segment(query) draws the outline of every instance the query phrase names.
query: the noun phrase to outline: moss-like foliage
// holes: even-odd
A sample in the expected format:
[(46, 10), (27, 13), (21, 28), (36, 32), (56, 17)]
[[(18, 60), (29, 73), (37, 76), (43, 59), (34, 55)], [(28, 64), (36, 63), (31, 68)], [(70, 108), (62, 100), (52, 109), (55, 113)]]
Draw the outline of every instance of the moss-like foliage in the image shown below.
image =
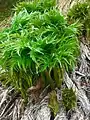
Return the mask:
[(65, 107), (65, 108), (67, 111), (71, 109), (76, 107), (76, 97), (75, 93), (72, 88), (70, 89), (66, 88), (62, 90), (62, 96), (63, 104)]
[(26, 9), (28, 13), (38, 11), (42, 13), (45, 11), (47, 11), (54, 7), (55, 7), (56, 3), (56, 0), (32, 0), (34, 1), (22, 2), (21, 2), (18, 4), (17, 5), (15, 8), (15, 11), (18, 13), (23, 10)]
[(90, 2), (88, 1), (84, 2), (78, 2), (74, 5), (73, 6), (69, 11), (67, 15), (67, 20), (68, 18), (69, 23), (75, 23), (73, 22), (78, 21), (78, 23), (82, 24), (82, 28), (78, 29), (81, 31), (81, 35), (83, 35), (83, 36), (88, 38), (89, 40), (90, 34), (90, 21), (89, 23), (90, 19)]
[[(66, 20), (64, 17), (54, 5), (55, 5), (55, 0), (49, 0), (51, 1), (45, 0), (36, 0), (34, 4), (34, 2), (25, 3), (20, 3), (18, 7), (17, 6), (16, 11), (12, 19), (11, 26), (0, 33), (0, 64), (2, 68), (3, 69), (7, 72), (8, 76), (10, 76), (10, 80), (9, 77), (6, 77), (6, 84), (11, 85), (22, 93), (22, 95), (25, 98), (27, 88), (32, 86), (42, 75), (45, 83), (47, 82), (47, 86), (49, 84), (54, 87), (56, 87), (54, 85), (55, 83), (58, 88), (61, 84), (61, 82), (62, 74), (60, 77), (60, 73), (64, 73), (61, 71), (64, 69), (68, 70), (74, 68), (79, 51), (79, 45), (77, 37), (77, 26), (75, 23), (70, 25), (68, 25)], [(28, 7), (29, 8), (21, 6), (24, 4), (24, 6), (30, 6)], [(44, 7), (41, 6), (46, 6)]]
[(55, 90), (53, 90), (50, 94), (49, 107), (54, 114), (55, 117), (56, 115), (59, 110), (59, 104), (57, 100), (57, 95)]

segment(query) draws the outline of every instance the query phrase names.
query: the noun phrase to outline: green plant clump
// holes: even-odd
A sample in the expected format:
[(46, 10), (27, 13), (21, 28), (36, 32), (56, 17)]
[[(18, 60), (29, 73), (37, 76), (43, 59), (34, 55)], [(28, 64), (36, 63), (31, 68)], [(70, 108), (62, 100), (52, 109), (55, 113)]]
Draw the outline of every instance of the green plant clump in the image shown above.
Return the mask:
[(65, 107), (67, 111), (71, 109), (76, 107), (76, 97), (75, 93), (72, 88), (68, 89), (69, 88), (66, 88), (62, 90), (62, 94), (63, 104)]
[(21, 11), (22, 10), (26, 9), (28, 13), (29, 13), (33, 12), (38, 11), (42, 13), (44, 13), (44, 12), (49, 10), (54, 7), (55, 7), (56, 3), (56, 0), (32, 0), (34, 1), (22, 2), (21, 2), (18, 4), (17, 5), (15, 8), (15, 10), (17, 13)]
[[(60, 81), (61, 79), (60, 72), (61, 74), (64, 69), (68, 70), (74, 68), (79, 51), (79, 45), (77, 37), (77, 26), (75, 23), (70, 25), (68, 25), (66, 20), (56, 7), (54, 7), (51, 1), (52, 1), (52, 0), (43, 0), (43, 4), (42, 0), (38, 0), (40, 1), (37, 1), (37, 5), (33, 2), (27, 3), (23, 3), (25, 6), (25, 4), (29, 6), (30, 4), (30, 7), (24, 7), (22, 10), (20, 6), (19, 5), (20, 11), (16, 12), (15, 13), (12, 19), (11, 26), (0, 33), (0, 64), (1, 66), (5, 71), (2, 76), (3, 76), (2, 81), (7, 85), (11, 85), (16, 89), (21, 92), (23, 97), (25, 98), (26, 96), (26, 90), (30, 87), (35, 84), (35, 80), (36, 81), (41, 77), (43, 77), (44, 82), (51, 85), (52, 83), (54, 83), (52, 86), (55, 84), (59, 87), (61, 83)], [(42, 3), (44, 7), (41, 9)], [(7, 76), (4, 78), (5, 74)], [(56, 2), (53, 0), (54, 3)]]
[(90, 21), (89, 23), (90, 19), (90, 2), (88, 1), (84, 2), (78, 2), (74, 5), (73, 6), (69, 11), (67, 15), (67, 20), (68, 18), (69, 23), (75, 23), (73, 22), (78, 21), (78, 23), (82, 25), (82, 28), (80, 28), (81, 34), (82, 35), (88, 39), (89, 39), (90, 35)]

